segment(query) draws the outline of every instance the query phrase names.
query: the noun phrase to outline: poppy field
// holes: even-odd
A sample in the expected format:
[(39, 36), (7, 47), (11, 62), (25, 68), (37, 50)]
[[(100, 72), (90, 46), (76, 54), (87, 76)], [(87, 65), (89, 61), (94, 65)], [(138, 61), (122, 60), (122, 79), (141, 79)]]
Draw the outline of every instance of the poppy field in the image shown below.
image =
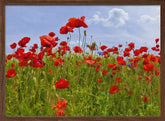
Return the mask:
[[(87, 30), (81, 31), (81, 27), (86, 29), (89, 27), (85, 22), (85, 16), (78, 18), (71, 18), (66, 21), (66, 25), (62, 26), (59, 31), (61, 35), (69, 35), (65, 40), (60, 40), (60, 37), (56, 36), (55, 32), (51, 32), (46, 35), (39, 36), (40, 42), (32, 45), (30, 47), (26, 45), (30, 41), (34, 41), (29, 37), (24, 37), (15, 42), (10, 44), (11, 49), (13, 49), (13, 53), (6, 55), (5, 90), (5, 106), (6, 116), (160, 116), (160, 43), (159, 38), (155, 38), (155, 46), (151, 48), (142, 45), (140, 48), (136, 48), (136, 42), (127, 43), (127, 47), (125, 47), (121, 44), (110, 47), (106, 45), (100, 45), (94, 41), (90, 45), (87, 36)], [(71, 38), (73, 32), (77, 29), (79, 37), (77, 39), (79, 43), (73, 47), (70, 46)], [(152, 54), (149, 50), (150, 49), (157, 54)]]

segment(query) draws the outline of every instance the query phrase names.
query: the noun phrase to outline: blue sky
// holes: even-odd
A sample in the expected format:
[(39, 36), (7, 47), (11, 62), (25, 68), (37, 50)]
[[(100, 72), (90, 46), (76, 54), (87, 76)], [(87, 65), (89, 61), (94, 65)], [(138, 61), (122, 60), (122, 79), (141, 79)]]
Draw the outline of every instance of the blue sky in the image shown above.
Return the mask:
[[(18, 42), (22, 38), (27, 36), (31, 38), (30, 42), (26, 45), (29, 47), (35, 43), (40, 44), (39, 36), (46, 35), (50, 32), (55, 32), (60, 39), (60, 41), (66, 41), (67, 35), (61, 35), (59, 32), (60, 28), (66, 24), (68, 19), (72, 17), (77, 17), (86, 16), (85, 21), (89, 27), (87, 29), (81, 28), (81, 32), (83, 35), (83, 30), (87, 30), (87, 43), (91, 44), (91, 35), (93, 41), (96, 41), (99, 45), (100, 41), (102, 45), (104, 44), (110, 47), (116, 46), (120, 44), (126, 45), (126, 41), (135, 43), (135, 48), (139, 48), (141, 46), (146, 46), (150, 48), (155, 45), (155, 39), (160, 37), (160, 6), (156, 5), (150, 6), (113, 6), (109, 5), (99, 6), (81, 6), (83, 5), (75, 6), (58, 6), (60, 5), (54, 6), (15, 6), (8, 5), (6, 8), (6, 20), (5, 24), (6, 38), (6, 54), (13, 52), (9, 45), (14, 42)], [(74, 28), (74, 33), (70, 34), (72, 35), (71, 46), (78, 45), (78, 30)]]

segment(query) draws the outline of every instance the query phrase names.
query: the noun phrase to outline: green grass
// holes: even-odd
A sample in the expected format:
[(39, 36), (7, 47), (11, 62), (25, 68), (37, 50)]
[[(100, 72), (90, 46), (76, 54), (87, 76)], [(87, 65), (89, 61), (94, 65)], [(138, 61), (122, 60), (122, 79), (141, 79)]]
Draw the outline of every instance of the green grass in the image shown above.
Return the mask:
[[(99, 72), (95, 72), (95, 68), (91, 67), (85, 63), (79, 66), (75, 65), (77, 60), (81, 62), (84, 61), (84, 58), (75, 54), (71, 54), (68, 56), (64, 56), (62, 57), (65, 61), (63, 65), (57, 67), (53, 65), (53, 58), (49, 57), (43, 57), (46, 64), (43, 68), (36, 68), (28, 66), (24, 67), (20, 67), (15, 59), (9, 60), (6, 64), (6, 71), (12, 68), (11, 65), (12, 63), (16, 64), (14, 68), (18, 74), (14, 77), (10, 78), (6, 78), (5, 82), (6, 84), (6, 99), (5, 103), (6, 107), (6, 116), (54, 116), (58, 113), (54, 108), (52, 111), (51, 107), (56, 104), (57, 100), (65, 99), (68, 103), (64, 116), (160, 116), (160, 76), (151, 75), (147, 72), (143, 71), (143, 58), (138, 63), (138, 67), (133, 69), (123, 65), (118, 65), (116, 59), (112, 54), (109, 58), (104, 58), (100, 56), (103, 59), (99, 62), (103, 64), (102, 65)], [(59, 80), (61, 78), (70, 81), (69, 89), (56, 89), (54, 82)], [(108, 75), (114, 71), (106, 65), (109, 63), (115, 63), (120, 67), (120, 71), (112, 77)], [(110, 94), (109, 90), (112, 85), (118, 85), (119, 89), (120, 89), (118, 93)], [(145, 75), (150, 75), (152, 80), (152, 83), (151, 83), (145, 79)], [(119, 77), (123, 80), (119, 83), (115, 82), (115, 78)], [(148, 99), (147, 103), (142, 101), (143, 96), (147, 96)], [(101, 75), (103, 70), (107, 70), (109, 71), (106, 75)], [(156, 68), (160, 69), (159, 63), (154, 63)], [(102, 82), (96, 82), (97, 78), (102, 78)], [(139, 76), (143, 77), (140, 81), (135, 78)], [(127, 93), (128, 90), (132, 90), (132, 94)], [(51, 75), (48, 71), (48, 69), (52, 69)], [(18, 90), (16, 91), (12, 88), (14, 87)], [(92, 58), (96, 58), (95, 54)], [(126, 83), (127, 87), (124, 86)]]

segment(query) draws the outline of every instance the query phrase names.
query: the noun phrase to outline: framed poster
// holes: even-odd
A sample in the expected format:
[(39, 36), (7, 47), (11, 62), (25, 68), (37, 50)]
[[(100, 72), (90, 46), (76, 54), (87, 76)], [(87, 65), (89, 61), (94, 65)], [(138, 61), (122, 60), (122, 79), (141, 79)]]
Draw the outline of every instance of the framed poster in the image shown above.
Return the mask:
[(163, 89), (164, 45), (163, 41), (164, 39), (162, 32), (164, 32), (164, 1), (155, 0), (151, 1), (146, 0), (140, 1), (99, 1), (55, 1), (25, 1), (22, 3), (19, 1), (9, 1), (2, 1), (2, 19), (1, 23), (2, 27), (1, 54), (1, 65), (2, 69), (1, 82), (1, 115), (3, 120), (129, 120), (159, 120), (163, 119), (163, 102), (164, 98)]

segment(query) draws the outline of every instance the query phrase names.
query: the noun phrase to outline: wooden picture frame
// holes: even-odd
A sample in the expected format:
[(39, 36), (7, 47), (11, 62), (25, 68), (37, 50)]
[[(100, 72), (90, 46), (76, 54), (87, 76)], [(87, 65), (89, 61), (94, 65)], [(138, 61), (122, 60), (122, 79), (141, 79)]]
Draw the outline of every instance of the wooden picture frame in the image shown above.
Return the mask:
[[(34, 121), (84, 121), (88, 121), (92, 120), (97, 121), (148, 121), (161, 121), (165, 120), (165, 69), (165, 20), (165, 0), (0, 0), (0, 121)], [(9, 117), (5, 116), (5, 5), (160, 5), (161, 11), (161, 55), (160, 53), (161, 59), (160, 75), (161, 87), (161, 112), (160, 117), (129, 117), (123, 116), (125, 117), (93, 117), (95, 116), (89, 117), (25, 117)]]

